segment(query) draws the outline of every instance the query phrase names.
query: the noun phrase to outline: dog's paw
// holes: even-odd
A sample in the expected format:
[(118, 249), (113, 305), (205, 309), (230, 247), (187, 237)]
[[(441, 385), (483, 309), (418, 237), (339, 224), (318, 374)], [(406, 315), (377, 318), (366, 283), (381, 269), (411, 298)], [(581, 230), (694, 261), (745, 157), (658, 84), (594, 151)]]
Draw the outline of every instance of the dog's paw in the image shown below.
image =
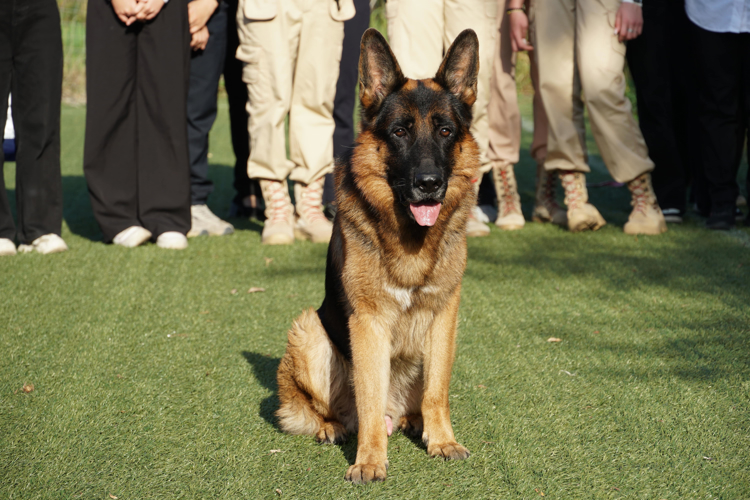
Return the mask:
[(441, 457), (447, 460), (460, 460), (468, 458), (470, 454), (469, 450), (463, 446), (455, 442), (451, 442), (447, 443), (437, 444), (430, 443), (428, 446), (428, 452), (431, 457)]
[(346, 474), (345, 479), (355, 484), (363, 484), (374, 481), (381, 481), (385, 480), (387, 474), (388, 462), (386, 461), (379, 464), (356, 464), (349, 467)]
[(334, 421), (327, 421), (322, 424), (316, 436), (317, 441), (323, 444), (340, 444), (345, 442), (347, 438), (347, 431), (341, 423)]
[(408, 415), (400, 418), (398, 428), (405, 435), (415, 438), (421, 438), (423, 431), (423, 421), (421, 415)]

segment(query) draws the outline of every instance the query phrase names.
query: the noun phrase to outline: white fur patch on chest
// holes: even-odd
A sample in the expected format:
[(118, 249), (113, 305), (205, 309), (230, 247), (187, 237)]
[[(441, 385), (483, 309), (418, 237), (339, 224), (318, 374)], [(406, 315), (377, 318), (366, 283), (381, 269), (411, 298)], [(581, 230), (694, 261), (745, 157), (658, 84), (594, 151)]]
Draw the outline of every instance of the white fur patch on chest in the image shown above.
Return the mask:
[(419, 292), (427, 294), (435, 293), (440, 290), (436, 287), (431, 286), (419, 287), (413, 287), (407, 288), (390, 286), (385, 284), (384, 288), (387, 293), (395, 299), (397, 303), (401, 306), (402, 310), (407, 310), (412, 306), (413, 298), (415, 293)]

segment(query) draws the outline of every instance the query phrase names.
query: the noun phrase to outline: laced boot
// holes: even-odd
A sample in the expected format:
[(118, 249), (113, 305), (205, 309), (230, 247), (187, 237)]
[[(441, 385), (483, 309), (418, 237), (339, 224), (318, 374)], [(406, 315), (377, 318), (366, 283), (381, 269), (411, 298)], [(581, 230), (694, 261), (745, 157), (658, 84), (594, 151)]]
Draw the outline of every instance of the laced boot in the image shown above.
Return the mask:
[(323, 211), (322, 202), (324, 179), (323, 177), (306, 185), (299, 183), (295, 183), (295, 192), (297, 219), (294, 229), (294, 235), (299, 239), (310, 240), (314, 243), (329, 243), (332, 233), (332, 224), (326, 217)]
[(597, 209), (588, 202), (588, 195), (585, 182), (585, 174), (581, 172), (566, 170), (567, 171), (559, 170), (559, 174), (565, 193), (565, 202), (567, 209), (568, 227), (571, 232), (578, 232), (588, 230), (597, 230), (606, 224), (606, 222)]
[(567, 226), (567, 213), (559, 205), (556, 199), (556, 176), (554, 172), (547, 172), (542, 163), (537, 164), (536, 189), (536, 199), (532, 219), (535, 222), (549, 222), (561, 226)]
[(632, 195), (632, 203), (633, 209), (626, 224), (623, 229), (626, 234), (640, 234), (655, 235), (663, 233), (667, 231), (667, 225), (665, 219), (656, 199), (651, 183), (651, 177), (649, 173), (646, 173), (627, 183), (627, 185)]
[[(481, 237), (489, 235), (490, 231), (489, 227), (482, 219), (486, 219), (486, 217), (481, 210), (478, 205), (475, 204), (470, 211), (467, 223), (467, 236), (472, 237)], [(481, 176), (475, 180), (473, 186), (474, 194), (478, 195), (481, 180)]]
[(514, 173), (514, 165), (501, 162), (493, 162), (492, 170), (498, 203), (498, 216), (495, 222), (496, 226), (503, 230), (516, 230), (521, 229), (525, 226), (525, 221), (522, 214), (516, 179)]
[(293, 214), (294, 210), (288, 191), (288, 187), (286, 181), (267, 180), (261, 178), (260, 185), (266, 208), (265, 213), (266, 219), (262, 233), (262, 243), (270, 245), (288, 245), (294, 242)]

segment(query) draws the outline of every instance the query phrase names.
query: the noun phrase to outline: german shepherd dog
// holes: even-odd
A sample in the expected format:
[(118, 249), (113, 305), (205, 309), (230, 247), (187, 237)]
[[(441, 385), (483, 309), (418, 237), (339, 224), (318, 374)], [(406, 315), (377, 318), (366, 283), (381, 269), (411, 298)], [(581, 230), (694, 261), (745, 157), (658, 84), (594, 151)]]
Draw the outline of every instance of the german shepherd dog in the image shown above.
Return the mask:
[(449, 413), (449, 386), (454, 355), (461, 282), (467, 259), (466, 223), (476, 198), (471, 183), (478, 173), (479, 150), (470, 132), (471, 107), (477, 97), (478, 39), (472, 30), (463, 31), (450, 47), (434, 78), (418, 81), (405, 78), (387, 42), (377, 30), (369, 29), (362, 38), (359, 74), (363, 129), (349, 157), (339, 160), (334, 171), (338, 209), (327, 257), (324, 301), (319, 309), (303, 311), (288, 333), (288, 344), (277, 373), (281, 408), (276, 413), (281, 428), (288, 433), (314, 435), (321, 443), (342, 443), (349, 433), (359, 433), (356, 460), (346, 473), (346, 479), (357, 484), (386, 479), (387, 441), (394, 424), (407, 435), (421, 436), (430, 455), (451, 459), (466, 459), (470, 452), (455, 440)]

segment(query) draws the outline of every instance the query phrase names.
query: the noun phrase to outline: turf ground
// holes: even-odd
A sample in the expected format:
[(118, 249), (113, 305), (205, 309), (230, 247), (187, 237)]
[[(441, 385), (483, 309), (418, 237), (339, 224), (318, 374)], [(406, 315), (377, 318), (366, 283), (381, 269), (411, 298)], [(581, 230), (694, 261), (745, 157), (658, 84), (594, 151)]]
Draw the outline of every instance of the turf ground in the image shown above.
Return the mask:
[[(597, 233), (571, 234), (555, 227), (531, 223), (519, 233), (494, 230), (488, 238), (471, 240), (460, 314), (459, 342), (451, 389), (452, 418), (457, 438), (473, 452), (468, 461), (446, 462), (427, 458), (424, 446), (397, 433), (389, 441), (390, 470), (387, 482), (355, 487), (342, 479), (356, 452), (356, 437), (342, 446), (320, 446), (312, 438), (283, 435), (275, 425), (276, 394), (275, 371), (285, 348), (285, 330), (304, 307), (317, 307), (322, 299), (326, 246), (299, 242), (289, 247), (262, 247), (258, 223), (234, 219), (238, 232), (230, 237), (192, 239), (186, 252), (165, 251), (150, 244), (133, 250), (105, 245), (93, 219), (81, 169), (84, 108), (63, 109), (64, 230), (71, 251), (56, 255), (21, 255), (0, 259), (0, 498), (125, 499), (166, 498), (363, 498), (748, 499), (750, 488), (750, 232), (744, 228), (727, 233), (708, 232), (696, 217), (658, 237), (629, 237), (621, 232), (630, 207), (626, 188), (594, 188), (590, 195), (610, 223)], [(216, 213), (225, 215), (231, 195), (231, 155), (225, 108), (212, 135), (212, 176), (218, 186), (209, 203)], [(533, 164), (525, 153), (518, 170), (525, 212), (530, 213), (533, 193)], [(608, 179), (599, 158), (593, 154), (591, 183)], [(5, 167), (5, 179), (13, 199), (14, 163)], [(247, 294), (250, 287), (264, 287), (266, 292)]]

